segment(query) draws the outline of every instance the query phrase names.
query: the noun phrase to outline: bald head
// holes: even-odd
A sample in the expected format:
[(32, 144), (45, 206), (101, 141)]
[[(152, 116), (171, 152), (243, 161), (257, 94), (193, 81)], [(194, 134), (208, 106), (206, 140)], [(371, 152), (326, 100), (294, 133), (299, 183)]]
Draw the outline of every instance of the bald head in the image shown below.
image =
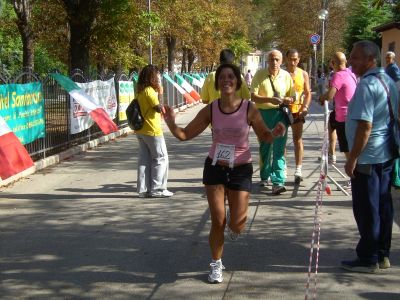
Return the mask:
[(337, 52), (333, 55), (332, 59), (332, 63), (334, 70), (335, 71), (342, 70), (346, 68), (347, 59), (346, 58), (345, 54), (342, 52)]

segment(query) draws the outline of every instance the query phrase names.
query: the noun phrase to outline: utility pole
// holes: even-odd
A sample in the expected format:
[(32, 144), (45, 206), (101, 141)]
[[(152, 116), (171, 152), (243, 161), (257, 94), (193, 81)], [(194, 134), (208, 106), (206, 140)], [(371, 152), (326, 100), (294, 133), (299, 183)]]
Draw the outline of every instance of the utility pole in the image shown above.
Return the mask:
[[(152, 41), (151, 28), (151, 24), (149, 21), (149, 64), (152, 64)], [(151, 5), (151, 0), (148, 0), (148, 9), (149, 19), (150, 21)]]

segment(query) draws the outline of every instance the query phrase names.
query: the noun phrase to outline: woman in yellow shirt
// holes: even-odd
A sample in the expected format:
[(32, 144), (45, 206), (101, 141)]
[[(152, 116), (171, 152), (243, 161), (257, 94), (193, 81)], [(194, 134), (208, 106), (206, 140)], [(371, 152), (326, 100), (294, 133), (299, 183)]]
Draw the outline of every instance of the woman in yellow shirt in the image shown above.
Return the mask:
[(162, 107), (159, 102), (158, 95), (161, 91), (158, 68), (152, 65), (148, 65), (140, 72), (137, 85), (138, 100), (144, 120), (144, 124), (142, 129), (135, 131), (139, 144), (137, 179), (137, 190), (140, 198), (151, 197), (170, 197), (174, 194), (167, 190), (168, 169), (169, 165), (168, 154), (164, 137), (161, 125), (161, 111)]

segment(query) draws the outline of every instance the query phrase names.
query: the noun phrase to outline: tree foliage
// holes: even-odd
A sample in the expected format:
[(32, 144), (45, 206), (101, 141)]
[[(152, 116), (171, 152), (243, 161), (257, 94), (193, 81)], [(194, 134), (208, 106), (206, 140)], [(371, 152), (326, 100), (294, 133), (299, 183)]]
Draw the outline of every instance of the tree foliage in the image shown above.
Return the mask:
[(3, 4), (2, 9), (0, 21), (0, 69), (9, 74), (10, 75), (16, 74), (20, 70), (22, 66), (22, 42), (15, 22), (16, 16), (11, 3), (3, 1), (2, 4)]
[[(2, 9), (0, 21), (0, 64), (9, 70), (22, 67), (22, 54), (23, 39), (16, 26), (17, 16), (12, 10), (12, 3), (32, 3), (30, 24), (35, 40), (35, 69), (41, 72), (51, 68), (69, 69), (77, 67), (86, 70), (94, 68), (101, 72), (111, 70), (115, 72), (126, 71), (140, 68), (149, 62), (149, 29), (151, 28), (153, 63), (164, 69), (167, 65), (170, 70), (181, 64), (182, 70), (211, 68), (218, 63), (218, 56), (221, 49), (228, 47), (235, 52), (238, 64), (242, 55), (254, 49), (267, 51), (276, 47), (284, 52), (290, 48), (297, 48), (301, 54), (304, 62), (314, 55), (308, 37), (313, 33), (322, 34), (322, 22), (316, 17), (321, 7), (321, 0), (300, 1), (296, 0), (198, 0), (194, 1), (164, 0), (152, 1), (151, 13), (147, 11), (147, 1), (125, 0), (0, 0)], [(332, 0), (327, 2), (329, 14), (325, 22), (325, 58), (330, 57), (335, 51), (348, 49), (355, 40), (367, 38), (377, 40), (376, 34), (372, 31), (372, 27), (381, 24), (400, 8), (399, 2), (388, 0)], [(317, 57), (321, 57), (319, 49)]]
[(352, 12), (348, 19), (348, 23), (343, 41), (343, 45), (348, 52), (351, 51), (353, 43), (362, 40), (370, 40), (379, 45), (381, 44), (381, 37), (372, 29), (391, 20), (392, 16), (391, 7), (386, 3), (379, 8), (373, 5), (373, 0), (357, 0), (352, 2)]

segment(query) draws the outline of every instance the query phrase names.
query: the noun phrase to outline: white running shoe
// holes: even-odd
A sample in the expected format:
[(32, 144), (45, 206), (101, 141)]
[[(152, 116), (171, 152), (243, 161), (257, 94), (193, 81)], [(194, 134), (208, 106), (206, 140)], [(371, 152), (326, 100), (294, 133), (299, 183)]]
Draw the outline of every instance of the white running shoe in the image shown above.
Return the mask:
[(302, 174), (302, 170), (298, 168), (296, 168), (294, 173), (295, 183), (296, 184), (300, 184), (300, 183), (303, 179)]
[(211, 283), (220, 283), (223, 281), (222, 270), (226, 269), (225, 268), (222, 264), (223, 263), (220, 261), (214, 263), (210, 263), (211, 270), (208, 276), (208, 281)]
[(165, 189), (166, 190), (158, 190), (151, 192), (150, 196), (153, 198), (165, 198), (170, 197), (174, 195), (175, 194), (171, 192)]
[(351, 184), (351, 180), (348, 180), (345, 186), (345, 188), (347, 191), (351, 191), (352, 189)]
[(229, 226), (230, 220), (230, 211), (231, 210), (227, 209), (226, 216), (226, 231), (227, 235), (231, 241), (236, 241), (238, 239), (239, 235), (239, 233), (235, 233), (234, 230), (233, 232)]
[(267, 187), (269, 183), (268, 184), (268, 180), (261, 180), (259, 183), (260, 186)]
[(336, 163), (336, 155), (334, 155), (328, 154), (328, 164), (331, 164), (335, 165)]

